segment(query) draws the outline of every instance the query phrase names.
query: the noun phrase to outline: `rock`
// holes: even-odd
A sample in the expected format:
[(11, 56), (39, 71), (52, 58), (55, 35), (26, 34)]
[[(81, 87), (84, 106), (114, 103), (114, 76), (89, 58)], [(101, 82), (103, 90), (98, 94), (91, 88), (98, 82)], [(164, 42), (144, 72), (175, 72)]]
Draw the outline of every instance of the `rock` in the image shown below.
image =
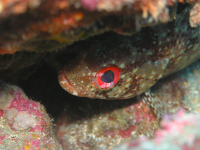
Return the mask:
[(58, 50), (76, 41), (84, 39), (94, 35), (102, 33), (109, 30), (113, 30), (122, 34), (132, 34), (140, 30), (142, 26), (146, 26), (153, 25), (160, 22), (166, 23), (173, 18), (176, 12), (176, 4), (178, 3), (171, 0), (166, 1), (164, 0), (152, 0), (147, 2), (144, 0), (139, 1), (117, 0), (119, 1), (111, 0), (67, 0), (69, 1), (61, 0), (37, 0), (33, 2), (28, 0), (24, 1), (23, 0), (15, 1), (8, 0), (0, 2), (0, 33), (1, 31), (0, 40), (0, 54), (12, 54), (18, 51), (31, 51), (40, 52)]
[(0, 80), (0, 149), (4, 149), (21, 150), (21, 149), (28, 150), (51, 149), (63, 150), (61, 146), (58, 142), (53, 132), (52, 124), (52, 120), (50, 118), (47, 114), (44, 107), (40, 104), (29, 99), (19, 87), (13, 85), (7, 84)]
[(115, 150), (139, 150), (143, 149), (154, 150), (166, 149), (187, 150), (198, 150), (200, 145), (199, 143), (200, 139), (200, 133), (199, 129), (200, 123), (200, 118), (199, 114), (189, 113), (188, 113), (183, 109), (179, 109), (175, 114), (171, 115), (165, 115), (161, 125), (161, 129), (155, 132), (155, 138), (150, 140), (145, 137), (140, 137), (139, 139), (128, 142), (116, 148), (113, 149)]
[(195, 26), (200, 25), (200, 2), (196, 2), (193, 7), (190, 11), (190, 23), (191, 27), (197, 27)]
[(37, 69), (37, 64), (43, 59), (46, 54), (46, 53), (25, 52), (24, 52), (17, 52), (11, 55), (11, 54), (0, 55), (0, 79), (5, 80), (16, 78), (20, 76), (25, 79)]
[[(125, 106), (122, 101), (118, 102), (107, 103), (107, 101), (101, 101), (98, 107), (94, 108), (94, 103), (90, 103), (86, 102), (87, 107), (76, 105), (78, 106), (73, 107), (73, 111), (62, 114), (62, 116), (56, 124), (57, 129), (56, 134), (60, 143), (61, 143), (64, 149), (72, 150), (73, 149), (111, 149), (115, 146), (127, 141), (131, 139), (134, 139), (144, 135), (148, 137), (154, 137), (154, 133), (159, 127), (159, 122), (150, 107), (146, 104), (142, 102), (136, 103), (134, 99), (130, 100), (126, 100), (127, 102)], [(98, 113), (95, 113), (95, 109), (102, 110)], [(115, 107), (119, 107), (118, 109)]]

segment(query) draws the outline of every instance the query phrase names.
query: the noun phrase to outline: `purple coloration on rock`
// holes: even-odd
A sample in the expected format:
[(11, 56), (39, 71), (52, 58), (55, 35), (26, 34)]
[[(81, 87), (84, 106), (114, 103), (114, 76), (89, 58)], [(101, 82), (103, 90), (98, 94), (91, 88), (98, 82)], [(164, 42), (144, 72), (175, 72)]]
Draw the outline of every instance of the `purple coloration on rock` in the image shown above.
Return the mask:
[(141, 137), (137, 139), (122, 145), (117, 148), (113, 149), (116, 150), (147, 150), (145, 149), (152, 150), (168, 149), (179, 150), (198, 150), (200, 146), (199, 142), (200, 140), (200, 130), (199, 132), (200, 126), (200, 118), (199, 114), (189, 113), (188, 113), (184, 110), (181, 107), (175, 114), (171, 115), (165, 115), (161, 124), (161, 129), (157, 131), (156, 131), (154, 139), (148, 139), (145, 137)]
[(0, 149), (25, 150), (53, 149), (60, 150), (62, 149), (60, 145), (57, 141), (52, 130), (52, 123), (43, 106), (37, 102), (35, 102), (29, 99), (19, 87), (12, 85), (7, 84), (0, 80), (0, 137)]
[(83, 7), (91, 11), (94, 11), (96, 8), (97, 4), (99, 0), (80, 0), (81, 3)]

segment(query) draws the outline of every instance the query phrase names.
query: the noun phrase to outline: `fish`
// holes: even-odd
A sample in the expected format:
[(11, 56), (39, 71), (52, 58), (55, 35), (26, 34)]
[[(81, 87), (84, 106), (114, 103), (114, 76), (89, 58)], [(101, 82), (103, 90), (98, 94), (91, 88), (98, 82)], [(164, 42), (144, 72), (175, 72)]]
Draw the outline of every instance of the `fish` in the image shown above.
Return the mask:
[(139, 95), (146, 91), (156, 83), (160, 79), (187, 66), (196, 60), (200, 58), (200, 42), (199, 27), (191, 27), (189, 23), (189, 10), (186, 9), (171, 21), (165, 24), (159, 24), (152, 27), (145, 27), (131, 36), (120, 35), (113, 32), (104, 33), (103, 35), (99, 35), (78, 43), (78, 42), (68, 48), (78, 51), (78, 56), (74, 59), (70, 61), (59, 71), (58, 80), (62, 88), (71, 94), (81, 97), (86, 97), (94, 99), (103, 99), (107, 100), (126, 99)]

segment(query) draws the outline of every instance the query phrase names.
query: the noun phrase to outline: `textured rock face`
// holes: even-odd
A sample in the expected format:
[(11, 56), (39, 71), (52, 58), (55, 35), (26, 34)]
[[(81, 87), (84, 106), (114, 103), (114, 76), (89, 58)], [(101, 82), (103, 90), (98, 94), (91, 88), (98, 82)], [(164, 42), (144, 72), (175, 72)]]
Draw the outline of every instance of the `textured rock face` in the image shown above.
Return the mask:
[[(159, 127), (159, 122), (149, 106), (142, 102), (134, 103), (136, 101), (130, 101), (129, 99), (128, 103), (131, 103), (124, 108), (116, 109), (110, 112), (108, 110), (105, 112), (102, 111), (98, 114), (92, 115), (92, 112), (87, 108), (81, 107), (79, 112), (86, 113), (88, 116), (84, 119), (79, 120), (75, 120), (76, 117), (69, 115), (69, 113), (64, 114), (57, 123), (57, 136), (62, 145), (64, 149), (112, 149), (114, 145), (118, 145), (123, 142), (136, 138), (140, 137), (142, 135), (149, 137), (153, 137), (155, 132)], [(102, 110), (106, 109), (105, 104), (103, 104), (101, 108)], [(93, 106), (88, 102), (88, 106), (93, 110)], [(115, 106), (119, 107), (121, 103), (115, 103)], [(108, 107), (112, 108), (111, 102)], [(77, 114), (77, 111), (71, 114)]]
[(141, 25), (152, 25), (159, 22), (166, 22), (170, 20), (176, 11), (176, 2), (169, 0), (152, 0), (147, 3), (145, 0), (136, 1), (122, 0), (114, 1), (116, 0), (37, 0), (33, 2), (29, 0), (23, 0), (16, 1), (6, 0), (0, 2), (0, 21), (1, 27), (0, 46), (0, 54), (5, 54), (7, 53), (12, 54), (18, 51), (26, 50), (27, 51), (35, 51), (37, 52), (57, 50), (80, 39), (85, 39), (90, 36), (104, 32), (109, 30), (113, 30), (119, 33), (126, 34), (130, 34), (141, 29)]
[(199, 128), (200, 124), (199, 120), (200, 118), (199, 114), (189, 113), (185, 112), (185, 110), (181, 109), (179, 109), (175, 114), (171, 115), (165, 115), (161, 125), (161, 129), (155, 132), (155, 138), (149, 141), (146, 137), (142, 137), (137, 140), (129, 142), (120, 146), (116, 148), (113, 149), (115, 150), (139, 150), (143, 149), (154, 150), (166, 149), (183, 150), (198, 150), (200, 146), (199, 142), (200, 140), (200, 132)]
[(43, 106), (40, 104), (29, 99), (23, 92), (19, 87), (12, 85), (6, 84), (2, 81), (0, 81), (0, 149), (24, 150), (28, 150), (51, 149), (62, 150), (61, 145), (57, 141), (54, 135), (52, 127), (52, 123)]
[[(168, 133), (172, 133), (174, 130), (165, 130), (156, 132), (160, 127), (160, 123), (169, 129), (171, 124), (177, 125), (177, 122), (181, 124), (181, 133), (189, 124), (189, 129), (197, 133), (190, 136), (190, 141), (194, 146), (198, 146), (199, 136), (198, 127), (195, 127), (195, 123), (191, 121), (192, 124), (185, 123), (184, 119), (192, 120), (199, 119), (199, 116), (188, 117), (183, 110), (176, 112), (181, 106), (186, 110), (199, 113), (200, 79), (199, 81), (200, 72), (198, 68), (189, 68), (184, 72), (175, 74), (160, 82), (149, 91), (137, 98), (121, 101), (106, 102), (102, 100), (93, 101), (86, 99), (80, 99), (69, 95), (60, 88), (57, 82), (57, 71), (53, 72), (53, 68), (43, 65), (40, 72), (36, 72), (29, 81), (25, 81), (26, 86), (22, 87), (33, 97), (43, 97), (38, 99), (46, 102), (49, 112), (63, 109), (67, 111), (63, 114), (57, 122), (57, 135), (65, 150), (78, 148), (83, 149), (110, 149), (126, 141), (144, 136), (148, 138), (152, 138), (162, 136), (168, 138)], [(167, 0), (151, 0), (146, 3), (146, 0), (135, 1), (123, 0), (50, 0), (21, 1), (6, 0), (0, 2), (0, 70), (3, 70), (0, 75), (5, 78), (18, 72), (21, 68), (29, 66), (43, 58), (46, 53), (14, 53), (18, 51), (26, 51), (43, 52), (57, 50), (78, 40), (85, 39), (90, 36), (112, 30), (120, 34), (129, 35), (140, 30), (142, 26), (151, 26), (161, 22), (165, 23), (169, 21), (173, 18), (176, 11), (176, 1)], [(23, 92), (19, 87), (0, 82), (0, 149), (24, 149), (28, 150), (43, 149), (62, 149), (53, 134), (51, 121), (45, 111), (43, 106), (36, 102), (31, 101)], [(199, 23), (199, 3), (192, 0), (185, 0), (189, 3), (196, 3), (190, 12), (189, 18), (191, 27), (196, 27)], [(166, 113), (170, 114), (178, 112), (174, 117), (168, 116), (161, 122)], [(184, 137), (188, 137), (188, 132), (186, 132)], [(180, 46), (179, 51), (185, 48)], [(185, 28), (180, 27), (183, 32)], [(196, 136), (195, 141), (191, 139)], [(168, 40), (164, 36), (163, 40)], [(65, 108), (63, 103), (67, 103)], [(177, 136), (181, 141), (181, 136)], [(50, 72), (45, 73), (46, 69)], [(186, 127), (182, 126), (184, 122)], [(193, 36), (198, 34), (197, 31)], [(186, 36), (190, 37), (191, 33)], [(158, 141), (163, 145), (162, 141)], [(177, 117), (181, 118), (176, 120)]]
[[(2, 80), (6, 80), (16, 78), (19, 76), (26, 78), (31, 74), (37, 69), (37, 64), (43, 59), (46, 54), (46, 53), (25, 52), (16, 52), (16, 53), (11, 55), (11, 54), (0, 55), (0, 79)], [(28, 66), (30, 68), (26, 70), (25, 70)]]
[(190, 23), (191, 27), (197, 27), (195, 26), (200, 25), (200, 2), (196, 2), (193, 7), (191, 11), (190, 12)]

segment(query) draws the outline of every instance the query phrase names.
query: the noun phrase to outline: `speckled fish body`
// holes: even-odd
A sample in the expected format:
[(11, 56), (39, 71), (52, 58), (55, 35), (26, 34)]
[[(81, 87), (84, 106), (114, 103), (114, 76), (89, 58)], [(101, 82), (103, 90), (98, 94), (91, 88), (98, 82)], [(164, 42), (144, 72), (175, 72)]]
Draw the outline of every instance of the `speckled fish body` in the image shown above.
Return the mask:
[[(133, 97), (144, 92), (157, 82), (159, 79), (185, 67), (199, 58), (200, 58), (200, 42), (199, 27), (191, 28), (188, 19), (190, 14), (186, 11), (178, 16), (176, 19), (166, 24), (158, 25), (154, 27), (147, 27), (132, 36), (128, 36), (118, 35), (114, 33), (109, 33), (99, 36), (99, 38), (94, 38), (84, 41), (77, 45), (71, 47), (80, 51), (79, 57), (65, 65), (59, 74), (59, 83), (65, 90), (74, 95), (84, 97), (104, 99), (125, 99)], [(120, 78), (115, 86), (108, 90), (96, 88), (94, 84), (94, 77), (101, 69), (109, 66), (117, 66), (120, 70)]]

